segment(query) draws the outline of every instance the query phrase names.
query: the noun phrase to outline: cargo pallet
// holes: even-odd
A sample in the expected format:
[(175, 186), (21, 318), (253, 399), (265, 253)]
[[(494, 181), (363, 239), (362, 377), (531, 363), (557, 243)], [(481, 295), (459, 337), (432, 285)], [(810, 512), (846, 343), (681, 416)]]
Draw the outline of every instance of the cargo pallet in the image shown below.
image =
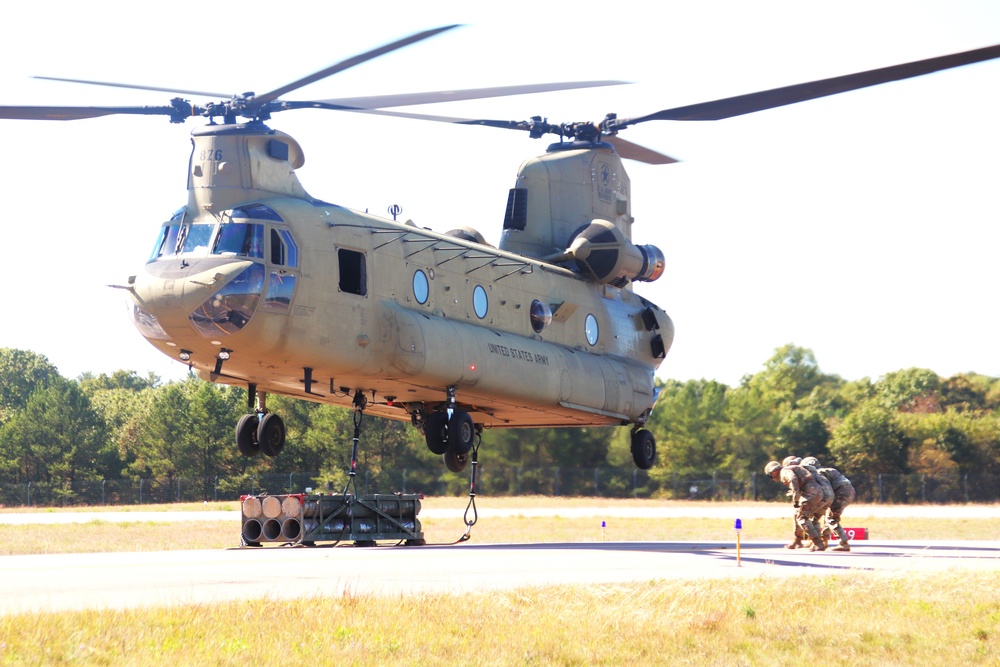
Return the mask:
[(375, 546), (378, 541), (391, 541), (411, 546), (425, 545), (425, 541), (417, 515), (421, 508), (420, 494), (377, 494), (361, 496), (346, 494), (330, 495), (296, 494), (241, 496), (242, 514), (241, 544), (245, 546), (260, 546), (264, 543), (279, 543), (311, 546), (319, 542), (352, 542), (357, 546)]

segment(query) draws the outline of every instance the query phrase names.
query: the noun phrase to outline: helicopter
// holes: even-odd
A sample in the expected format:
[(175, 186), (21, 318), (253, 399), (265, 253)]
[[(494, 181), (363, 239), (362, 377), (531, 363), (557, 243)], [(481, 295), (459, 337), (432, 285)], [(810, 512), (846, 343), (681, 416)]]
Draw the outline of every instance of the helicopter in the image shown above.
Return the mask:
[[(458, 118), (387, 110), (444, 101), (621, 84), (614, 80), (305, 101), (283, 99), (298, 88), (457, 27), (448, 26), (415, 34), (348, 59), (265, 94), (225, 94), (70, 79), (55, 80), (151, 90), (219, 99), (202, 105), (177, 96), (160, 107), (0, 106), (0, 119), (75, 120), (116, 114), (163, 115), (176, 124), (195, 117), (208, 122), (194, 130), (187, 179), (188, 201), (162, 224), (144, 268), (120, 287), (128, 293), (135, 327), (157, 350), (184, 363), (205, 380), (248, 388), (247, 412), (236, 425), (236, 445), (244, 455), (278, 456), (287, 437), (281, 417), (267, 409), (267, 395), (276, 394), (342, 406), (413, 424), (450, 471), (464, 470), (475, 441), (485, 428), (628, 426), (635, 466), (646, 470), (655, 463), (655, 439), (645, 426), (658, 396), (653, 374), (671, 349), (675, 327), (666, 312), (634, 291), (635, 283), (655, 281), (664, 271), (663, 253), (655, 246), (633, 244), (632, 190), (623, 159), (669, 165), (675, 159), (620, 138), (621, 130), (653, 120), (719, 120), (999, 57), (997, 46), (630, 117), (610, 114), (600, 121), (553, 123), (539, 115), (524, 121)], [(471, 226), (439, 233), (412, 223), (347, 209), (309, 195), (294, 173), (305, 161), (297, 140), (266, 125), (276, 112), (307, 108), (519, 130), (536, 139), (553, 134), (559, 140), (521, 166), (508, 198), (500, 241), (495, 247)]]

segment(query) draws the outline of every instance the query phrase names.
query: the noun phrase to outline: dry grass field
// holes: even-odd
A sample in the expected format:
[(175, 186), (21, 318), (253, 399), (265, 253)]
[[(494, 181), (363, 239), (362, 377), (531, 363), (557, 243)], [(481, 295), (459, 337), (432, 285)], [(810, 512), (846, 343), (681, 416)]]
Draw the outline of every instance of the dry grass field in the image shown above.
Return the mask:
[[(900, 578), (859, 571), (848, 575), (703, 581), (665, 580), (623, 585), (530, 588), (479, 594), (392, 597), (347, 594), (334, 598), (281, 601), (268, 599), (215, 605), (0, 616), (0, 665), (238, 665), (274, 663), (372, 665), (618, 665), (638, 661), (644, 664), (787, 665), (801, 662), (861, 665), (1000, 665), (1000, 592), (995, 573), (949, 572)], [(191, 521), (90, 522), (81, 524), (0, 526), (0, 551), (6, 554), (120, 550), (211, 549), (232, 547), (240, 534), (237, 522), (201, 522), (193, 511)], [(732, 521), (700, 518), (610, 519), (603, 535), (598, 521), (515, 516), (481, 518), (472, 531), (472, 543), (569, 542), (608, 540), (732, 540)], [(869, 519), (864, 522), (877, 539), (996, 539), (1000, 520)], [(789, 523), (781, 518), (744, 522), (743, 540), (785, 540)], [(461, 519), (425, 519), (424, 532), (429, 542), (452, 542), (465, 531)], [(594, 499), (552, 499), (552, 506), (600, 507)], [(425, 502), (425, 507), (465, 508), (464, 498)], [(517, 508), (505, 499), (491, 499), (478, 506)], [(209, 509), (238, 510), (237, 503), (222, 503)], [(524, 507), (538, 507), (550, 500), (532, 499)]]

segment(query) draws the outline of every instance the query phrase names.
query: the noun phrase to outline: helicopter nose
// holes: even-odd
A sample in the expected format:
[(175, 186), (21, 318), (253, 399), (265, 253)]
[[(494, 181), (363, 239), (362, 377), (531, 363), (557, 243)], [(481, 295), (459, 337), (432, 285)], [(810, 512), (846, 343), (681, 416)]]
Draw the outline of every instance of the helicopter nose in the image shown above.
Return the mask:
[(262, 264), (246, 261), (224, 261), (182, 262), (179, 268), (174, 263), (170, 266), (147, 265), (147, 271), (136, 279), (133, 293), (133, 321), (146, 338), (163, 340), (190, 335), (193, 329), (203, 336), (214, 337), (235, 333), (246, 326), (255, 311), (263, 290), (265, 272)]

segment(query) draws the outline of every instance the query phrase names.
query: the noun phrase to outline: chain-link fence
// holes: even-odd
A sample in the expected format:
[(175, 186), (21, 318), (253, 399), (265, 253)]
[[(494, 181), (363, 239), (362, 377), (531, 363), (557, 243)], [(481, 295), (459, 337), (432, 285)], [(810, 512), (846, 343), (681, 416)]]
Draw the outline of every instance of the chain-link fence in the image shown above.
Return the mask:
[[(470, 469), (461, 474), (430, 470), (358, 471), (354, 478), (345, 473), (324, 476), (317, 473), (297, 473), (201, 478), (79, 480), (67, 486), (32, 483), (0, 485), (0, 507), (34, 506), (127, 505), (234, 500), (245, 494), (305, 492), (320, 493), (422, 493), (429, 496), (457, 496), (470, 491)], [(749, 473), (738, 477), (717, 471), (701, 474), (683, 475), (630, 468), (520, 467), (497, 465), (479, 465), (475, 489), (477, 495), (509, 496), (528, 495), (627, 498), (658, 498), (727, 501), (742, 500), (785, 500), (785, 488), (761, 473)], [(1000, 476), (957, 472), (949, 475), (865, 475), (850, 475), (857, 492), (857, 503), (980, 503), (1000, 501)]]

